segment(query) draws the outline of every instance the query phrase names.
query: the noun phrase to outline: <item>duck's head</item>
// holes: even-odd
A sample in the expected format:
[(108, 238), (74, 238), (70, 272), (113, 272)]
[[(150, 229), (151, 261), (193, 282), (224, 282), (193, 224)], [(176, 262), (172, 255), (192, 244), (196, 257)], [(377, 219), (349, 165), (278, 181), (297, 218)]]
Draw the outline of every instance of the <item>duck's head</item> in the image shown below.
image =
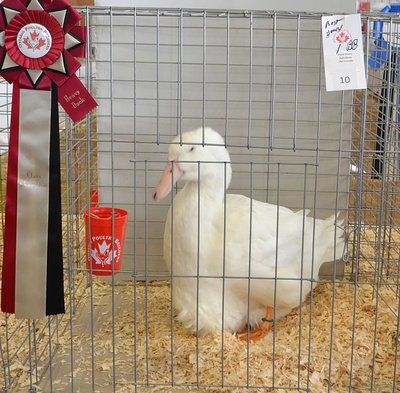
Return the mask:
[(195, 130), (186, 132), (174, 139), (169, 148), (168, 162), (165, 168), (164, 173), (159, 183), (156, 187), (153, 197), (157, 202), (166, 197), (170, 192), (178, 180), (193, 182), (198, 182), (205, 185), (212, 183), (223, 190), (228, 187), (231, 177), (230, 157), (223, 139), (219, 133), (210, 128), (200, 128)]

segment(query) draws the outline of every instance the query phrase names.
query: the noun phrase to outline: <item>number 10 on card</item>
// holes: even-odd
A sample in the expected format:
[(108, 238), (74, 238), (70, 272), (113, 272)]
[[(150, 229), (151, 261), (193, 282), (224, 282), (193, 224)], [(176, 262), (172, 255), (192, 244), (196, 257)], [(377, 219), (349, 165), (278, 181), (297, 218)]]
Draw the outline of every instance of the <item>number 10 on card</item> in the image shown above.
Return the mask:
[(342, 84), (346, 84), (350, 83), (351, 79), (349, 76), (341, 76), (340, 79), (340, 83)]

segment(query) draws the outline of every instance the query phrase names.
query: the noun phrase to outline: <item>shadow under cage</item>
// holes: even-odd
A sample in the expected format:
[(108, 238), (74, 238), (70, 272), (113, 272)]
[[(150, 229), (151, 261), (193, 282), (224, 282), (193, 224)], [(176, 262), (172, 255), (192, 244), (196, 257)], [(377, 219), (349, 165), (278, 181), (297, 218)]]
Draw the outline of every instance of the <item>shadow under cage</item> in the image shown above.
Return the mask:
[[(81, 8), (86, 20), (88, 39), (87, 59), (81, 77), (99, 102), (98, 112), (73, 126), (67, 119), (62, 125), (64, 246), (67, 314), (36, 321), (20, 321), (11, 316), (2, 316), (1, 345), (4, 391), (99, 392), (167, 391), (227, 391), (394, 392), (398, 390), (399, 282), (398, 152), (397, 89), (392, 52), (397, 50), (392, 40), (399, 20), (395, 16), (363, 15), (366, 62), (386, 50), (388, 60), (379, 67), (368, 67), (368, 90), (352, 92), (326, 92), (321, 40), (321, 14), (279, 12), (111, 8)], [(95, 204), (125, 209), (129, 214), (121, 271), (109, 277), (92, 276), (86, 267), (84, 210)], [(172, 160), (162, 200), (154, 193), (168, 160)], [(252, 340), (252, 325), (270, 323), (269, 330), (261, 340)], [(270, 305), (274, 322), (262, 322), (263, 314), (252, 310)], [(376, 21), (388, 24), (394, 29), (377, 35)], [(384, 49), (378, 43), (379, 38), (389, 43)], [(188, 196), (188, 189), (195, 184), (195, 192)], [(270, 266), (268, 275), (262, 266)]]

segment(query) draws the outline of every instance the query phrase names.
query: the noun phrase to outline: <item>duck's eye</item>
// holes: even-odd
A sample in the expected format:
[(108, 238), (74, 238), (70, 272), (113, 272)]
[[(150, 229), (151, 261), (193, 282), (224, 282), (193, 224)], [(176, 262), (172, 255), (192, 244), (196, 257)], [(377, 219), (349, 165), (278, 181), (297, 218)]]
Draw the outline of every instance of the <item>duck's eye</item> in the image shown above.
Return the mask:
[(195, 147), (193, 146), (192, 146), (189, 151), (192, 152), (193, 151)]

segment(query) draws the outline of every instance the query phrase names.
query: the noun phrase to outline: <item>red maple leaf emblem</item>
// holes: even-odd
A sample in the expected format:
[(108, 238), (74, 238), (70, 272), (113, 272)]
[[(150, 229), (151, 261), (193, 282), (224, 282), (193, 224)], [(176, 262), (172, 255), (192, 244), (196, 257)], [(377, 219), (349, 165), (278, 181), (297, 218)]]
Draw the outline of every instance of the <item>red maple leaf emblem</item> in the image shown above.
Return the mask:
[(341, 43), (343, 43), (347, 42), (350, 38), (350, 36), (343, 32), (340, 33), (340, 34), (336, 36), (336, 40)]
[(32, 46), (29, 39), (27, 38), (29, 37), (25, 37), (23, 40), (24, 44), (28, 47), (26, 48), (32, 49)]
[(46, 44), (46, 43), (45, 39), (41, 38), (40, 38), (38, 43), (36, 47), (38, 49), (39, 49)]
[(37, 30), (35, 30), (31, 33), (30, 34), (31, 38), (34, 42), (36, 39), (39, 35), (40, 34), (35, 31)]

